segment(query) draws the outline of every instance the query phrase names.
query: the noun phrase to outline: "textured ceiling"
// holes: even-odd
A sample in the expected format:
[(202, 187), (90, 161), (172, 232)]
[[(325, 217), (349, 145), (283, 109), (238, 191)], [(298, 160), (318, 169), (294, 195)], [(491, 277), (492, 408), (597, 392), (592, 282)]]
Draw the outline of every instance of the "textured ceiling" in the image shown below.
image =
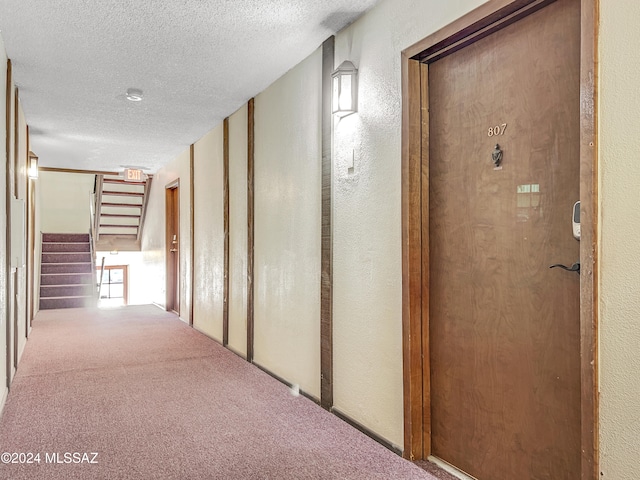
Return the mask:
[[(0, 30), (8, 56), (12, 60), (14, 75), (31, 134), (31, 148), (40, 158), (41, 166), (77, 169), (120, 170), (122, 166), (143, 166), (154, 172), (315, 50), (328, 37), (350, 23), (378, 0), (55, 0), (0, 0)], [(144, 93), (143, 102), (134, 103), (124, 99), (127, 88), (141, 89)]]

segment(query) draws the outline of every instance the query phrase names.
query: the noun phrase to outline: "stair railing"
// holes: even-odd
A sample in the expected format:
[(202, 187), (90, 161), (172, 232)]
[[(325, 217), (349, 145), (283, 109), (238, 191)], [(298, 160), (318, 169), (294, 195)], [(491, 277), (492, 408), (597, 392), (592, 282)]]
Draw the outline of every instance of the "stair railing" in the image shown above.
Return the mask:
[(103, 255), (101, 263), (100, 276), (97, 289), (97, 295), (98, 301), (99, 301), (101, 294), (101, 290), (103, 282), (104, 271), (105, 263), (105, 258)]
[(152, 176), (148, 175), (145, 182), (143, 199), (141, 209), (141, 213), (137, 233), (137, 242), (140, 243), (141, 241), (142, 232), (145, 220), (147, 208), (148, 201), (152, 180)]
[(103, 182), (104, 176), (100, 174), (101, 175), (96, 175), (94, 186), (94, 217), (93, 222), (95, 235), (94, 240), (97, 243), (99, 240), (100, 230), (100, 226), (101, 208), (102, 202)]
[[(99, 220), (99, 216), (97, 213), (99, 206), (97, 202), (98, 195), (97, 188), (99, 183), (101, 183), (98, 178), (102, 175), (96, 175), (96, 179), (94, 183), (94, 190), (90, 195), (90, 233), (89, 231), (90, 241), (91, 271), (95, 282), (97, 273), (96, 265), (97, 257), (96, 247), (97, 237), (97, 228)], [(102, 280), (102, 275), (101, 275), (99, 284), (93, 284), (97, 286), (94, 291), (96, 306), (100, 296), (100, 291)]]

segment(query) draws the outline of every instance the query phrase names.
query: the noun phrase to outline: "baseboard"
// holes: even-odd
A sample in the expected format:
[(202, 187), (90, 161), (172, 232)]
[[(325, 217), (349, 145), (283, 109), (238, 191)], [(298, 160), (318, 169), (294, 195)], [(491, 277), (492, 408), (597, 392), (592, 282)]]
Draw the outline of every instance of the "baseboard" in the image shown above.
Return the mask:
[[(285, 385), (290, 388), (294, 388), (294, 385), (276, 374), (272, 372), (268, 369), (260, 365), (254, 361), (252, 364), (264, 372)], [(300, 389), (299, 394), (319, 405), (320, 405), (320, 400), (314, 396)]]
[[(334, 407), (333, 407), (328, 410), (339, 418), (388, 449), (400, 456), (403, 456), (403, 449), (398, 446), (393, 444), (361, 424), (340, 411)], [(255, 366), (267, 374), (289, 387), (291, 389), (294, 385), (256, 362), (252, 362)], [(313, 396), (302, 390), (299, 393), (319, 405), (321, 404), (320, 399)]]
[(202, 330), (198, 327), (192, 323), (191, 327), (198, 332), (222, 346), (238, 356), (244, 360), (246, 360), (246, 355), (243, 354), (227, 344), (228, 345), (224, 345), (220, 339), (214, 337), (208, 333)]
[[(328, 411), (369, 437), (386, 448), (390, 450), (399, 456), (403, 456), (403, 449), (385, 439), (332, 406)], [(290, 388), (294, 388), (294, 384), (286, 380), (253, 360), (252, 364), (259, 369), (273, 378)], [(320, 406), (321, 404), (320, 399), (312, 395), (305, 391), (300, 389), (299, 394), (310, 400)], [(246, 361), (246, 356), (242, 354), (228, 345), (222, 345), (227, 349)], [(202, 331), (194, 326), (191, 327), (195, 330), (221, 345), (223, 344), (217, 339)]]
[(443, 470), (461, 480), (477, 480), (476, 478), (469, 475), (459, 470), (453, 466), (446, 462), (438, 458), (433, 456), (428, 456), (427, 460), (436, 465)]
[(198, 327), (192, 324), (193, 325), (190, 325), (194, 330), (221, 346), (223, 346), (221, 341), (208, 333), (202, 330)]
[[(246, 361), (246, 355), (240, 352), (227, 344), (228, 345), (224, 345), (220, 340), (201, 330), (192, 324), (192, 328), (209, 339), (215, 342), (241, 358)], [(277, 375), (268, 369), (262, 366), (255, 362), (250, 362), (259, 369), (273, 378), (286, 385), (287, 387), (292, 388), (294, 385), (283, 378)], [(299, 394), (307, 398), (315, 403), (319, 405), (320, 404), (320, 400), (308, 393), (302, 390), (299, 390)]]
[(246, 354), (244, 354), (227, 344), (228, 345), (224, 345), (225, 347), (226, 348), (244, 360), (246, 360)]
[(385, 439), (366, 427), (334, 407), (329, 410), (339, 418), (369, 437), (383, 446), (400, 456), (403, 456), (403, 449)]

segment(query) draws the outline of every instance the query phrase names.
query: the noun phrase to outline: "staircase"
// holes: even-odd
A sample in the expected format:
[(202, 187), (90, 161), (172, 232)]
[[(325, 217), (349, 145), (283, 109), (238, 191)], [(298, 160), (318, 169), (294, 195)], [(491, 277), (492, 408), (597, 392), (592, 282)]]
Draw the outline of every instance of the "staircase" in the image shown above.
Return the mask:
[(92, 259), (89, 234), (62, 234), (44, 233), (42, 237), (42, 254), (40, 292), (40, 310), (96, 306), (96, 283), (92, 269)]
[(146, 198), (151, 182), (151, 178), (141, 182), (127, 182), (117, 175), (98, 175), (96, 181), (96, 251), (124, 250), (135, 251), (140, 251), (140, 238), (146, 207)]

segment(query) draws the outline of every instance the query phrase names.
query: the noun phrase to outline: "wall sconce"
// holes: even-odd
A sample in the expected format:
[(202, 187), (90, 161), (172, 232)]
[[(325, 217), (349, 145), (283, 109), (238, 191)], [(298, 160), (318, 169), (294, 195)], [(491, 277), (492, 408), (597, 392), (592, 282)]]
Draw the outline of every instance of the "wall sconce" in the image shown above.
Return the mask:
[(357, 111), (357, 97), (358, 91), (357, 70), (353, 63), (349, 61), (344, 61), (339, 66), (332, 74), (332, 113), (340, 117), (344, 117)]
[(29, 152), (28, 159), (28, 177), (32, 179), (37, 179), (38, 177), (38, 158), (33, 152)]

